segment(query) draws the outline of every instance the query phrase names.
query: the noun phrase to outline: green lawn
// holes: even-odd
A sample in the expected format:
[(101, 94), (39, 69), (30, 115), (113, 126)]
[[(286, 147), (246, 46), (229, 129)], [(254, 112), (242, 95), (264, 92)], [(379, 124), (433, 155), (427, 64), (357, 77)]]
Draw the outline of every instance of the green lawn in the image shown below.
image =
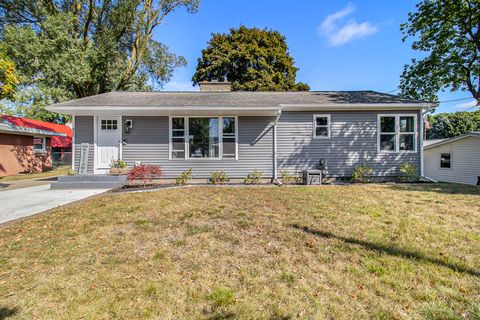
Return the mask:
[(37, 173), (20, 174), (12, 176), (0, 177), (0, 182), (12, 181), (28, 179), (33, 179), (51, 177), (66, 175), (71, 167), (71, 166), (66, 165), (68, 166), (59, 166), (48, 171)]
[(198, 187), (162, 190), (150, 193), (110, 194), (9, 225), (0, 230), (0, 319), (6, 315), (10, 319), (149, 319), (480, 319), (480, 188), (440, 184), (436, 185), (366, 185), (307, 187), (261, 187), (245, 188), (223, 187)]

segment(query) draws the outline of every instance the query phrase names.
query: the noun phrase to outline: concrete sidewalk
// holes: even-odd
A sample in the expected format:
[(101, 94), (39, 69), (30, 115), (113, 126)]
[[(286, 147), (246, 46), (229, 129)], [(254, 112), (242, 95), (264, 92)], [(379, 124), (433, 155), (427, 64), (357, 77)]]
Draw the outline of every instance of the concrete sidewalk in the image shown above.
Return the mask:
[(48, 185), (53, 182), (57, 181), (58, 177), (54, 176), (56, 177), (48, 177), (29, 179), (25, 179), (6, 181), (0, 180), (0, 192), (9, 191), (22, 188), (26, 188), (31, 187), (43, 185)]
[(108, 189), (90, 189), (68, 190), (49, 190), (50, 186), (49, 184), (43, 185), (0, 192), (0, 224), (9, 221), (14, 220), (32, 215), (66, 204), (108, 191)]

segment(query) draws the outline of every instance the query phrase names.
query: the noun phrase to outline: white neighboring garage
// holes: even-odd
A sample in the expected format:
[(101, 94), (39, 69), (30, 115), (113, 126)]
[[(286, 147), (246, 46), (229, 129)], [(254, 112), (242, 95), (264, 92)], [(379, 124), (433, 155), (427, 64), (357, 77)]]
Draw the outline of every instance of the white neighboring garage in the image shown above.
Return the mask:
[(464, 135), (448, 139), (434, 140), (424, 142), (424, 175), (429, 178), (438, 181), (475, 185), (480, 184), (480, 132), (471, 132)]

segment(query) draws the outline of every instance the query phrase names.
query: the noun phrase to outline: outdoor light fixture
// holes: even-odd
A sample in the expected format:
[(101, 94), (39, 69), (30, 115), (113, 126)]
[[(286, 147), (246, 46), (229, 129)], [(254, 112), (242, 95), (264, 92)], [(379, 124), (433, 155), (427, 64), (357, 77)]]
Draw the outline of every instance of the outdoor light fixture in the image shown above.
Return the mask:
[(127, 119), (124, 124), (124, 132), (126, 133), (130, 133), (133, 127), (133, 120), (129, 119)]

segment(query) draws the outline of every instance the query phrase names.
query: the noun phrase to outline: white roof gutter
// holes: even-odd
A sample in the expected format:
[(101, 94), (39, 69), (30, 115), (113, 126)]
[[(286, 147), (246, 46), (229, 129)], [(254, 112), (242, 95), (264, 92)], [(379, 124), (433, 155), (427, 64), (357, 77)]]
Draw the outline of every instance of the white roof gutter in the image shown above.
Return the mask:
[(66, 134), (62, 133), (59, 133), (51, 131), (38, 129), (19, 126), (4, 123), (0, 123), (0, 132), (8, 133), (13, 134), (26, 135), (47, 136), (57, 136), (66, 137)]

